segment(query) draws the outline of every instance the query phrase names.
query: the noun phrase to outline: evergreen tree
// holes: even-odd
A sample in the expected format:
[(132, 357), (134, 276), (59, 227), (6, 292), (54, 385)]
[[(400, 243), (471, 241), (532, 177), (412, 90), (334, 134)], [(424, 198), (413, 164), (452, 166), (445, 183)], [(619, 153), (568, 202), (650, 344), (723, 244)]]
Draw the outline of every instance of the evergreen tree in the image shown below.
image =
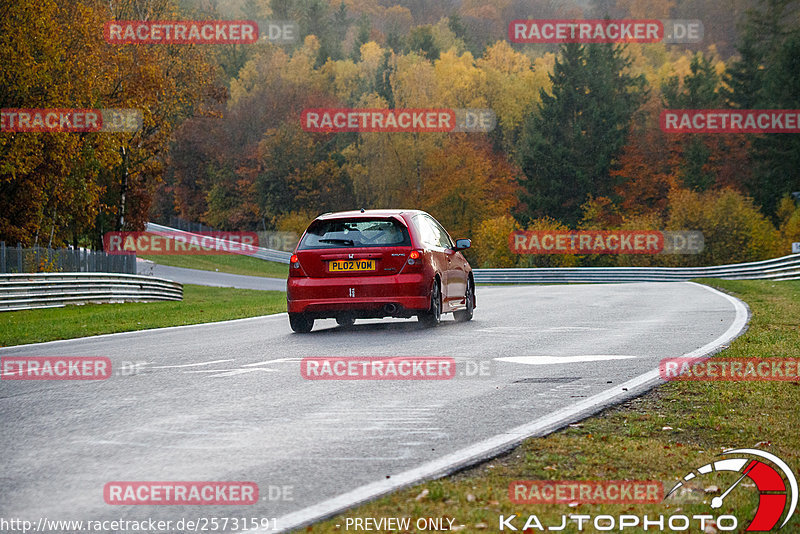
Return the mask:
[(331, 58), (338, 60), (343, 59), (344, 55), (342, 49), (342, 44), (345, 40), (350, 21), (345, 3), (342, 1), (333, 16), (333, 26), (331, 31), (332, 35), (332, 48), (334, 52)]
[(326, 0), (302, 0), (300, 7), (300, 23), (301, 37), (303, 38), (309, 35), (314, 35), (319, 39), (320, 45), (315, 64), (316, 68), (322, 65), (330, 58), (336, 59), (337, 48), (335, 44), (331, 29), (331, 21), (329, 17), (329, 8)]
[[(731, 64), (726, 80), (731, 89), (727, 94), (730, 104), (741, 109), (800, 109), (800, 28), (796, 26), (794, 11), (796, 2), (789, 0), (765, 0), (763, 9), (749, 11), (742, 30), (743, 38), (739, 48), (740, 58)], [(752, 135), (752, 156), (754, 160), (754, 171), (748, 188), (751, 195), (766, 213), (774, 217), (781, 197), (800, 189), (800, 138), (795, 134), (773, 134)]]
[(395, 101), (393, 91), (391, 84), (391, 76), (394, 71), (394, 68), (390, 62), (392, 55), (392, 51), (386, 51), (376, 73), (376, 80), (375, 85), (377, 94), (386, 100), (389, 108), (395, 108)]
[(622, 47), (614, 45), (585, 45), (570, 43), (562, 46), (551, 77), (552, 95), (542, 90), (540, 107), (526, 118), (516, 156), (526, 178), (522, 182), (525, 211), (519, 215), (524, 221), (547, 215), (573, 226), (580, 219), (580, 207), (589, 195), (613, 197), (614, 184), (610, 174), (611, 167), (624, 146), (632, 117), (643, 101), (645, 94), (645, 80), (643, 76), (631, 76), (628, 71), (630, 63)]
[(439, 60), (440, 52), (435, 43), (431, 27), (426, 25), (413, 28), (410, 33), (408, 41), (408, 51), (417, 52), (431, 61)]
[(460, 39), (465, 43), (467, 50), (471, 52), (474, 57), (482, 57), (485, 47), (475, 42), (474, 37), (474, 33), (465, 24), (460, 16), (457, 13), (449, 15), (448, 20), (448, 28), (454, 33), (456, 37)]
[(292, 7), (295, 0), (270, 0), (270, 8), (272, 12), (271, 19), (278, 21), (287, 21), (292, 19)]
[(398, 33), (392, 30), (387, 33), (386, 38), (386, 47), (390, 49), (396, 53), (402, 53), (405, 47), (405, 42), (402, 36)]
[[(690, 74), (684, 78), (682, 88), (678, 76), (670, 77), (662, 87), (662, 93), (667, 109), (716, 109), (722, 106), (723, 97), (720, 93), (720, 77), (717, 73), (711, 60), (698, 52), (692, 59), (690, 66)], [(712, 186), (716, 180), (716, 176), (707, 170), (706, 166), (712, 153), (706, 142), (707, 134), (693, 134), (688, 137), (683, 147), (683, 157), (684, 161), (681, 170), (681, 179), (684, 186), (691, 189), (703, 191)]]
[(351, 55), (354, 62), (357, 62), (361, 60), (361, 54), (360, 50), (361, 46), (370, 41), (371, 27), (371, 23), (369, 19), (366, 15), (362, 15), (358, 23), (356, 37)]
[(738, 48), (740, 58), (729, 65), (726, 69), (726, 75), (725, 79), (729, 89), (723, 89), (722, 93), (733, 107), (744, 109), (754, 109), (763, 98), (761, 94), (761, 88), (763, 84), (760, 66), (762, 59), (761, 53), (758, 49), (754, 36), (747, 32)]

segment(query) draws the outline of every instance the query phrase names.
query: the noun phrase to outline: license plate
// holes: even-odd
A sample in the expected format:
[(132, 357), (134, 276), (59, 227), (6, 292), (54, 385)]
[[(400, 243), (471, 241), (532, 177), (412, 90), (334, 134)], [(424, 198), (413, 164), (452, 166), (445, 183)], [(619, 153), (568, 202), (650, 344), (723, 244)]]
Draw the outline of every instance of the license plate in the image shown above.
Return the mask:
[(341, 272), (364, 271), (371, 271), (375, 270), (375, 260), (334, 260), (329, 263), (329, 272)]

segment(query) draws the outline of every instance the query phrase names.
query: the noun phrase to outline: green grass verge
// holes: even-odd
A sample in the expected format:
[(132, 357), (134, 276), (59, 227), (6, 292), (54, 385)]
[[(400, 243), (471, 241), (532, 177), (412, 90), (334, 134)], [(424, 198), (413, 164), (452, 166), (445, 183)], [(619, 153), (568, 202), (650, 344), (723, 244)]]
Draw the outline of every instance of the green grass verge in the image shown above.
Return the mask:
[[(728, 447), (758, 447), (783, 458), (800, 478), (800, 434), (797, 429), (800, 400), (800, 382), (669, 382), (643, 396), (546, 437), (529, 439), (510, 453), (450, 477), (424, 483), (391, 494), (307, 529), (312, 532), (345, 532), (346, 518), (412, 517), (453, 518), (460, 532), (498, 532), (499, 515), (517, 514), (516, 525), (520, 530), (529, 514), (536, 514), (545, 527), (560, 525), (561, 514), (641, 514), (655, 515), (732, 514), (738, 516), (740, 533), (756, 511), (757, 491), (747, 480), (728, 495), (721, 510), (712, 510), (708, 503), (735, 482), (735, 474), (717, 474), (712, 480), (699, 478), (692, 491), (660, 504), (535, 505), (511, 503), (508, 494), (509, 483), (516, 480), (660, 480), (667, 491), (692, 469), (717, 459), (717, 454)], [(748, 331), (720, 354), (729, 357), (800, 356), (800, 282), (740, 281), (705, 280), (701, 282), (734, 294), (749, 304), (753, 315)], [(796, 514), (781, 532), (800, 532), (800, 514)], [(565, 532), (577, 532), (575, 524), (568, 521)], [(641, 528), (626, 528), (624, 532), (642, 532)], [(700, 532), (695, 521), (689, 531)], [(583, 532), (596, 532), (592, 526)]]
[(0, 313), (0, 345), (7, 346), (73, 338), (93, 335), (236, 319), (284, 312), (286, 308), (286, 293), (278, 291), (264, 291), (184, 285), (184, 300), (147, 303), (94, 304), (58, 308), (17, 311)]
[(288, 278), (288, 265), (259, 259), (244, 255), (146, 255), (139, 257), (161, 265), (210, 271), (218, 271), (233, 274), (277, 278)]

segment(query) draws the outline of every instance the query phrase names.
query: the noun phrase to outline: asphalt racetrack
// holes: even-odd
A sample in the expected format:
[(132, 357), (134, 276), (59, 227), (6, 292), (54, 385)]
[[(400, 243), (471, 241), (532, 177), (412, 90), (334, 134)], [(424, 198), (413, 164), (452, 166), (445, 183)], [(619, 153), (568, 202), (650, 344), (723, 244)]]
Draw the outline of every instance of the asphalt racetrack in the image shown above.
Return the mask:
[[(506, 449), (529, 435), (545, 433), (658, 384), (656, 369), (661, 358), (705, 354), (718, 349), (744, 330), (748, 313), (742, 302), (694, 283), (636, 283), (616, 285), (581, 285), (478, 287), (474, 321), (456, 324), (448, 314), (439, 328), (425, 329), (415, 320), (360, 321), (350, 330), (338, 327), (333, 320), (318, 321), (310, 335), (292, 334), (285, 314), (219, 323), (160, 329), (0, 349), (0, 356), (106, 356), (112, 360), (113, 377), (100, 381), (0, 381), (0, 418), (5, 424), (0, 440), (0, 517), (90, 520), (238, 516), (276, 518), (279, 529), (301, 525), (421, 478), (440, 475)], [(248, 506), (200, 506), (108, 505), (102, 489), (110, 481), (252, 481), (260, 487), (259, 503)], [(306, 380), (300, 374), (300, 359), (321, 356), (448, 356), (456, 359), (458, 375), (450, 380)]]

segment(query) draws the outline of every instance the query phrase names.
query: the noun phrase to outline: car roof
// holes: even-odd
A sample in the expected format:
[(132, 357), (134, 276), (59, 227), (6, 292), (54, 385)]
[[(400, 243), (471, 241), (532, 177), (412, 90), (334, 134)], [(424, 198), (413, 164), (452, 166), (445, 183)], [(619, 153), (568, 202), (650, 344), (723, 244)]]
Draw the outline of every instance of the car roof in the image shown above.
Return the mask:
[(375, 209), (373, 210), (357, 210), (337, 212), (332, 212), (326, 213), (317, 217), (317, 220), (323, 220), (345, 218), (358, 218), (381, 217), (389, 217), (400, 216), (406, 214), (412, 215), (424, 213), (426, 212), (419, 210), (397, 209)]

